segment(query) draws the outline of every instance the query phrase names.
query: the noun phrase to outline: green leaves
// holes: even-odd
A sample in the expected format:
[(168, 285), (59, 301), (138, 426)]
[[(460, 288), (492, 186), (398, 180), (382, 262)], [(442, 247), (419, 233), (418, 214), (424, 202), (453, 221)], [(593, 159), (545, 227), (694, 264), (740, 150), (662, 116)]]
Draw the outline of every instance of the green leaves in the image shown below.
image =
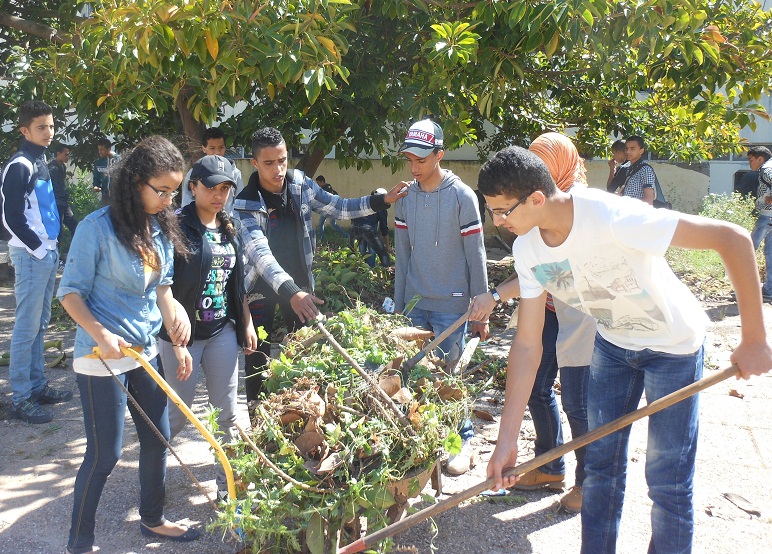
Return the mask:
[(465, 64), (476, 60), (477, 41), (481, 37), (476, 33), (472, 32), (473, 26), (465, 22), (455, 22), (451, 23), (441, 23), (431, 25), (435, 38), (427, 43), (424, 48), (430, 62), (442, 64), (446, 62), (450, 65)]
[[(42, 95), (90, 126), (108, 133), (138, 132), (162, 118), (176, 115), (208, 124), (222, 118), (225, 106), (247, 105), (241, 115), (226, 122), (237, 142), (247, 143), (256, 125), (268, 122), (281, 128), (290, 143), (297, 144), (302, 129), (312, 130), (313, 143), (308, 150), (333, 151), (342, 166), (366, 169), (379, 158), (397, 172), (402, 160), (394, 151), (408, 119), (431, 115), (444, 123), (448, 149), (468, 142), (477, 145), (481, 158), (500, 145), (527, 141), (545, 129), (577, 128), (583, 153), (605, 153), (609, 134), (663, 134), (663, 149), (684, 160), (713, 155), (737, 146), (739, 125), (753, 125), (758, 113), (746, 107), (772, 88), (772, 17), (751, 0), (659, 0), (655, 2), (619, 3), (596, 0), (447, 3), (395, 0), (359, 3), (324, 0), (280, 0), (255, 4), (242, 0), (224, 3), (199, 0), (172, 4), (158, 0), (105, 2), (88, 22), (61, 21), (79, 42), (34, 49), (8, 48), (7, 99)], [(709, 130), (722, 140), (687, 139), (683, 131)], [(702, 112), (691, 104), (722, 93), (725, 99)], [(659, 101), (654, 107), (640, 93), (651, 90)], [(717, 127), (725, 117), (732, 122), (724, 132)], [(182, 93), (189, 102), (176, 103)]]

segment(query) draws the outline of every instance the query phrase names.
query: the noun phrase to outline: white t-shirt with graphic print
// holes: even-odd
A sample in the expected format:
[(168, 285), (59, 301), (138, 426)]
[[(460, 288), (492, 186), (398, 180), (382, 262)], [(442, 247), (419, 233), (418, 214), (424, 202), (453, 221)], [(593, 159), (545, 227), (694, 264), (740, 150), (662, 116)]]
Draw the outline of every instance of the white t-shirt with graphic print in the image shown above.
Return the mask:
[(555, 248), (545, 244), (537, 227), (515, 240), (513, 247), (516, 270), (520, 277), (521, 298), (535, 298), (547, 290), (556, 298), (592, 316), (602, 337), (619, 347), (635, 351), (646, 349), (675, 354), (691, 354), (703, 345), (708, 319), (699, 302), (671, 270), (664, 258), (678, 223), (678, 213), (670, 210), (656, 209), (638, 200), (611, 195), (604, 191), (589, 189), (572, 191), (574, 215), (573, 227), (565, 241)]

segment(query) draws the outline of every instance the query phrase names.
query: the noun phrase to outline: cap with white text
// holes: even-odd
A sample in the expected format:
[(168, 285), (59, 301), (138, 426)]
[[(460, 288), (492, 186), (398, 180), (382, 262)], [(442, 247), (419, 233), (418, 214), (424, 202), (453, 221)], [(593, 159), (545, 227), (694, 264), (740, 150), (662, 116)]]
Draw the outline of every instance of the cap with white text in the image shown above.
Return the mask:
[(429, 155), (436, 149), (444, 150), (444, 137), (442, 129), (438, 124), (429, 119), (425, 119), (411, 125), (404, 141), (399, 150), (400, 153), (410, 153), (423, 158)]

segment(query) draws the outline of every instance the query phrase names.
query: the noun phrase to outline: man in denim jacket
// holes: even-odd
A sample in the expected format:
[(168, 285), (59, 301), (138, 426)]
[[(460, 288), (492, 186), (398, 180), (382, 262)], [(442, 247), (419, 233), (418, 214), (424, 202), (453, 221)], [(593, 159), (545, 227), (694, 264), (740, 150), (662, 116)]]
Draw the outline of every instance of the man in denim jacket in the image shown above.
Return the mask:
[[(246, 187), (237, 197), (234, 206), (234, 216), (242, 222), (242, 239), (247, 260), (246, 286), (249, 293), (250, 308), (255, 328), (261, 326), (271, 335), (276, 306), (280, 306), (287, 328), (291, 332), (318, 315), (317, 304), (322, 304), (323, 300), (313, 294), (314, 284), (311, 270), (315, 245), (315, 234), (312, 222), (312, 211), (337, 219), (349, 219), (364, 216), (387, 208), (398, 199), (408, 194), (398, 185), (386, 194), (365, 196), (358, 198), (345, 199), (325, 191), (312, 179), (297, 170), (288, 170), (288, 156), (286, 143), (278, 129), (267, 127), (258, 130), (253, 134), (251, 163), (255, 169)], [(246, 359), (246, 388), (248, 400), (255, 400), (260, 391), (261, 373), (270, 355), (270, 342), (262, 341), (257, 352)]]

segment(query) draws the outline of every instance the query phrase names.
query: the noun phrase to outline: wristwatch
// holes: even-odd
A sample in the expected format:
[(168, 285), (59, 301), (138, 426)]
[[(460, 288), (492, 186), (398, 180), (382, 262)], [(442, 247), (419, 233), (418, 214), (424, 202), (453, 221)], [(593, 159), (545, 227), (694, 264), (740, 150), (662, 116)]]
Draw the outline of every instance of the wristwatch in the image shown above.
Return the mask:
[(496, 289), (497, 288), (491, 288), (490, 292), (493, 298), (497, 305), (502, 303), (502, 300), (499, 294)]

